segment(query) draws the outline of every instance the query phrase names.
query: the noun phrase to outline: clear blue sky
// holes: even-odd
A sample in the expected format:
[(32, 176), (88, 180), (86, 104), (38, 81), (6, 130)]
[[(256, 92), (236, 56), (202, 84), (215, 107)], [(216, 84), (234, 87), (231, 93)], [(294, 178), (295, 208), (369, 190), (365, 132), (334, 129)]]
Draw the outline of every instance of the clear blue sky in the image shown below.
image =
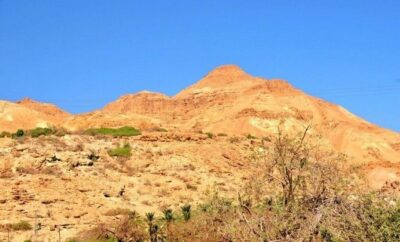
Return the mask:
[(385, 127), (400, 131), (400, 0), (345, 0), (341, 1), (281, 0), (239, 1), (230, 0), (188, 1), (161, 0), (157, 1), (87, 0), (0, 0), (0, 98), (14, 101), (27, 96), (41, 101), (52, 102), (66, 110), (75, 113), (85, 112), (98, 108), (126, 93), (132, 93), (145, 89), (173, 95), (183, 88), (198, 80), (210, 70), (218, 65), (230, 63), (237, 64), (251, 74), (268, 78), (284, 78), (297, 87), (311, 94), (341, 105), (367, 120)]

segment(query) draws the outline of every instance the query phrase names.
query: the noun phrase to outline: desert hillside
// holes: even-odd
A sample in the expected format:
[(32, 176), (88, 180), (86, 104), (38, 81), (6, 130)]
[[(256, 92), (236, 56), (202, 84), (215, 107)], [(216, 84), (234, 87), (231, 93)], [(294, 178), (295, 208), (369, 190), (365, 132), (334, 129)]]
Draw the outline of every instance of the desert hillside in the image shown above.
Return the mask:
[(210, 72), (201, 80), (172, 97), (157, 93), (143, 92), (123, 96), (103, 108), (92, 113), (74, 116), (66, 120), (64, 126), (71, 130), (76, 130), (94, 127), (117, 127), (127, 125), (148, 129), (160, 127), (176, 131), (198, 131), (236, 135), (243, 135), (268, 136), (276, 133), (278, 124), (282, 123), (281, 127), (289, 131), (299, 131), (310, 125), (335, 149), (348, 155), (355, 162), (399, 162), (400, 153), (398, 147), (400, 140), (400, 134), (374, 125), (354, 115), (342, 107), (308, 95), (292, 86), (288, 82), (281, 80), (270, 80), (251, 76), (235, 65), (226, 65), (217, 68)]
[[(272, 180), (265, 181), (266, 169), (265, 164), (277, 151), (274, 146), (279, 132), (295, 136), (303, 133), (306, 128), (310, 127), (307, 137), (313, 148), (318, 147), (313, 161), (317, 172), (322, 161), (335, 154), (334, 162), (346, 176), (340, 177), (338, 173), (324, 173), (322, 185), (338, 177), (352, 181), (345, 192), (374, 191), (384, 192), (398, 197), (400, 193), (400, 134), (374, 125), (354, 115), (342, 107), (311, 96), (292, 86), (287, 81), (254, 77), (234, 65), (226, 65), (214, 69), (199, 81), (172, 97), (147, 91), (125, 95), (101, 109), (84, 114), (72, 115), (51, 104), (45, 104), (28, 99), (16, 103), (5, 101), (0, 101), (0, 132), (4, 131), (0, 140), (0, 241), (23, 241), (27, 239), (34, 241), (58, 241), (59, 235), (63, 241), (95, 228), (101, 224), (114, 224), (120, 222), (123, 216), (135, 211), (142, 216), (148, 212), (155, 212), (158, 217), (167, 208), (178, 210), (187, 203), (197, 207), (216, 194), (227, 199), (237, 200), (240, 194), (264, 184), (272, 184)], [(319, 175), (312, 173), (307, 176), (310, 185)], [(330, 197), (337, 207), (336, 193), (323, 194)], [(242, 225), (244, 218), (239, 218), (239, 228), (246, 228), (250, 225)], [(318, 197), (318, 207), (328, 201)], [(217, 216), (211, 223), (222, 223)], [(356, 196), (351, 193), (349, 201), (353, 202)], [(257, 233), (253, 233), (251, 238), (260, 237)], [(301, 167), (306, 164), (301, 156)], [(224, 238), (219, 241), (235, 241)], [(14, 133), (19, 129), (25, 133)], [(310, 221), (316, 220), (310, 215)], [(249, 234), (242, 234), (246, 239)]]

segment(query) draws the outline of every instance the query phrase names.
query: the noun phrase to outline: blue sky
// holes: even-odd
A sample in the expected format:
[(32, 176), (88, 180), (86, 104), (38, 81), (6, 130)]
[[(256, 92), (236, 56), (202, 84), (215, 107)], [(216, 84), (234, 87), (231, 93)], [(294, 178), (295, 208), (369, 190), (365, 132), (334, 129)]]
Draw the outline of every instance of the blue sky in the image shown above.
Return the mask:
[(125, 1), (81, 0), (39, 0), (0, 0), (0, 99), (15, 101), (27, 96), (42, 101), (51, 102), (72, 113), (86, 112), (100, 107), (126, 93), (132, 93), (145, 89), (173, 95), (183, 88), (195, 82), (216, 66), (229, 63), (237, 64), (251, 74), (268, 78), (283, 78), (299, 88), (311, 94), (341, 105), (367, 120), (385, 127), (400, 131), (400, 1), (378, 0), (313, 1), (309, 0), (212, 1), (138, 0)]

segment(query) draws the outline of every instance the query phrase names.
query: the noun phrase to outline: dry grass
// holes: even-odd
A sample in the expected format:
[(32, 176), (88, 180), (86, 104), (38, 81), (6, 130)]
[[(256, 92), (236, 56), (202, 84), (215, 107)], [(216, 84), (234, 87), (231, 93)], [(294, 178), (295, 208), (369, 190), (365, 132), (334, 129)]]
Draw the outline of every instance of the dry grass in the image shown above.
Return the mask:
[(11, 161), (7, 160), (4, 160), (0, 165), (0, 178), (10, 178), (14, 175), (12, 171), (12, 165)]
[(132, 210), (124, 208), (114, 208), (116, 209), (111, 209), (107, 211), (107, 212), (103, 214), (107, 216), (111, 216), (128, 215), (133, 213), (133, 211)]

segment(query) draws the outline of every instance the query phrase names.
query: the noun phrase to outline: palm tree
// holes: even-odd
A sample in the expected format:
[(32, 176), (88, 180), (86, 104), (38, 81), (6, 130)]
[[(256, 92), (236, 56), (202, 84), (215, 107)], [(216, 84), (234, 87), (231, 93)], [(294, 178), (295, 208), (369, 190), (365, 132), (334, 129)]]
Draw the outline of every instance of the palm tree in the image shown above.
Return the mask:
[(181, 207), (183, 217), (185, 221), (188, 221), (191, 217), (191, 205), (187, 204)]
[(170, 224), (173, 220), (174, 219), (173, 214), (173, 213), (172, 209), (166, 209), (163, 211), (164, 217), (165, 222), (166, 220), (166, 229), (167, 239), (168, 241), (170, 237), (169, 234), (169, 230)]
[(157, 236), (158, 230), (158, 226), (157, 224), (153, 224), (153, 222), (155, 219), (155, 214), (153, 212), (149, 212), (145, 214), (147, 215), (146, 216), (149, 228), (148, 229), (149, 234), (151, 242), (157, 242), (158, 240), (158, 234)]
[(171, 209), (165, 209), (163, 212), (165, 221), (170, 222), (174, 219), (173, 217), (173, 213)]

